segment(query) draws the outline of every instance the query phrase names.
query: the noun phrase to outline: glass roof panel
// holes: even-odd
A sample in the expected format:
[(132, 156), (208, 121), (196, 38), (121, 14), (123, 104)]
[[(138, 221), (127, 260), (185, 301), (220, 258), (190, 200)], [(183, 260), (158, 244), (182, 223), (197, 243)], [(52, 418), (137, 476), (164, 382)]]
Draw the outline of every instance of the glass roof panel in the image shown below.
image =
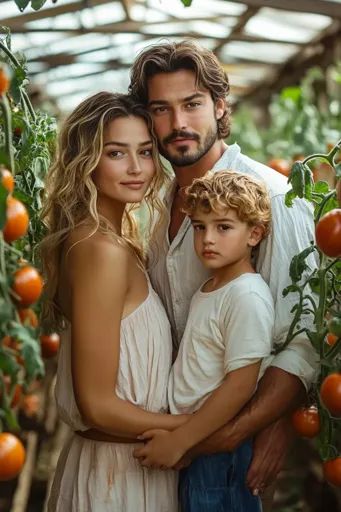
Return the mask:
[(219, 58), (224, 62), (228, 62), (232, 59), (244, 59), (264, 62), (277, 63), (281, 64), (294, 55), (297, 50), (297, 46), (293, 44), (286, 44), (251, 42), (253, 43), (245, 42), (231, 41), (224, 45), (219, 52)]
[(181, 33), (186, 34), (196, 33), (209, 36), (214, 33), (216, 37), (227, 37), (231, 31), (228, 27), (221, 24), (202, 20), (203, 21), (188, 21), (164, 23), (142, 26), (142, 32), (148, 34), (161, 34), (168, 35)]
[(130, 10), (130, 15), (133, 20), (137, 21), (156, 22), (161, 22), (169, 20), (169, 15), (158, 10), (154, 9), (149, 9), (144, 5), (133, 4)]
[(332, 19), (327, 16), (311, 13), (304, 13), (281, 10), (280, 15), (278, 10), (265, 7), (260, 9), (258, 13), (254, 17), (254, 19), (258, 17), (272, 21), (279, 20), (289, 28), (303, 30), (321, 31), (331, 23)]
[(71, 17), (69, 13), (65, 13), (67, 14), (63, 14), (56, 16), (51, 16), (40, 20), (36, 20), (29, 22), (25, 24), (26, 27), (32, 29), (57, 28), (80, 28), (80, 17), (75, 15)]

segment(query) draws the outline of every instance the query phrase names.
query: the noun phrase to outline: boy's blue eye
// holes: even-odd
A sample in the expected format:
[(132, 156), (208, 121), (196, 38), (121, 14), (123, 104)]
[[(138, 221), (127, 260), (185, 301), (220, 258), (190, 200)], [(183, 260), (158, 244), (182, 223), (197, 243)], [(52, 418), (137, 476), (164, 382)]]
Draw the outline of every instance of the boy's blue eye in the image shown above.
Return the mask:
[(228, 230), (229, 228), (230, 230), (230, 226), (226, 224), (219, 224), (218, 227), (218, 229), (220, 229), (224, 231)]
[(192, 225), (194, 230), (194, 231), (198, 231), (204, 229), (204, 226), (203, 225), (195, 224), (197, 225)]

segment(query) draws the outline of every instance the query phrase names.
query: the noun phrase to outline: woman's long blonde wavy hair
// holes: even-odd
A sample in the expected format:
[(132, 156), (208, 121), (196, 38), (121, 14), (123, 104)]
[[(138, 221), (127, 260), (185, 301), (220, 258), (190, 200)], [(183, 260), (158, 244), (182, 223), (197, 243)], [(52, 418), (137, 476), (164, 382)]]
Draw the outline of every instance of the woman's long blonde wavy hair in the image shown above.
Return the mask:
[[(42, 219), (47, 229), (47, 233), (40, 245), (39, 250), (45, 282), (45, 292), (42, 315), (43, 325), (58, 329), (63, 323), (63, 318), (56, 301), (63, 245), (70, 232), (82, 224), (90, 223), (93, 227), (86, 239), (98, 231), (112, 234), (116, 240), (131, 247), (142, 262), (145, 260), (143, 247), (139, 238), (137, 223), (134, 215), (140, 205), (128, 204), (125, 209), (122, 226), (122, 235), (113, 232), (108, 222), (97, 212), (97, 190), (92, 178), (92, 174), (99, 162), (103, 149), (103, 138), (105, 127), (115, 119), (129, 116), (141, 118), (146, 122), (153, 140), (153, 158), (155, 166), (155, 174), (143, 202), (146, 206), (150, 219), (149, 225), (159, 225), (151, 221), (156, 212), (161, 222), (165, 214), (164, 207), (158, 193), (167, 180), (167, 175), (164, 171), (156, 149), (157, 145), (150, 116), (144, 107), (140, 105), (129, 95), (100, 92), (82, 102), (65, 121), (60, 132), (55, 160), (48, 174), (45, 185), (45, 194), (42, 211)], [(144, 240), (149, 239), (151, 232), (144, 234)]]

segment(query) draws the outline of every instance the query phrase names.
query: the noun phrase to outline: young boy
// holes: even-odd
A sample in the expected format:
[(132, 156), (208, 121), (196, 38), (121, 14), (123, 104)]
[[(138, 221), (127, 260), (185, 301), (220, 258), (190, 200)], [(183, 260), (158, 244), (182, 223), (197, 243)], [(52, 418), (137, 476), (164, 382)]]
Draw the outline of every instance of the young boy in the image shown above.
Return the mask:
[[(158, 467), (173, 467), (188, 450), (232, 419), (239, 412), (252, 396), (259, 380), (269, 363), (273, 333), (274, 311), (272, 295), (266, 283), (255, 271), (252, 264), (252, 253), (259, 243), (269, 233), (271, 216), (270, 201), (265, 185), (245, 175), (228, 171), (216, 173), (209, 172), (202, 178), (196, 179), (185, 191), (185, 212), (190, 217), (194, 232), (194, 245), (196, 253), (202, 263), (212, 271), (212, 276), (194, 295), (192, 299), (188, 319), (178, 355), (171, 372), (169, 384), (169, 400), (172, 413), (195, 413), (187, 423), (171, 432), (159, 430), (146, 432), (142, 437), (150, 442), (136, 453), (143, 465)], [(232, 453), (221, 453), (199, 457), (187, 468), (181, 471), (180, 482), (180, 501), (183, 512), (217, 512), (222, 510), (256, 512), (261, 510), (259, 498), (251, 494), (245, 483), (247, 470), (252, 454), (251, 442), (246, 442)]]

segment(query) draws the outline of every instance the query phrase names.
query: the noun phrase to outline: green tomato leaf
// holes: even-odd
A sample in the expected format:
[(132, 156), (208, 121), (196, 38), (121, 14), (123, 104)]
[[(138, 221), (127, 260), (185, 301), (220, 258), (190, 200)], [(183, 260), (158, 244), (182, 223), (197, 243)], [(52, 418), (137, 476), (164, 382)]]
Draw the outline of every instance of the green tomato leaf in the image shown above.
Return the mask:
[(192, 3), (192, 0), (181, 0), (184, 6), (186, 7), (190, 7)]
[(305, 261), (308, 255), (315, 251), (315, 246), (312, 245), (293, 257), (289, 269), (289, 273), (293, 283), (299, 282), (303, 275), (304, 271), (308, 269), (308, 267)]
[(283, 297), (287, 296), (289, 293), (298, 292), (299, 288), (297, 285), (293, 284), (291, 284), (284, 289), (282, 293)]
[(15, 2), (21, 12), (23, 12), (29, 3), (30, 0), (15, 0)]
[(307, 166), (305, 166), (302, 162), (298, 161), (293, 164), (288, 180), (288, 183), (291, 183), (293, 191), (298, 197), (303, 198), (305, 189), (305, 174)]
[(18, 340), (21, 344), (21, 355), (25, 362), (25, 366), (27, 381), (30, 382), (35, 377), (44, 375), (44, 367), (41, 359), (40, 350), (40, 346), (37, 340), (33, 336), (34, 330), (28, 327), (15, 322), (13, 322), (9, 330), (9, 335)]
[(329, 192), (329, 187), (327, 182), (323, 181), (317, 181), (314, 185), (313, 192), (323, 194), (325, 194)]
[(295, 200), (296, 194), (293, 190), (294, 189), (291, 189), (286, 193), (285, 198), (285, 205), (288, 207), (292, 207), (293, 203), (294, 198)]
[(4, 373), (10, 375), (15, 375), (18, 371), (20, 367), (11, 353), (4, 347), (0, 347), (0, 370)]
[(31, 0), (31, 5), (33, 9), (37, 11), (38, 10), (46, 3), (46, 0)]

